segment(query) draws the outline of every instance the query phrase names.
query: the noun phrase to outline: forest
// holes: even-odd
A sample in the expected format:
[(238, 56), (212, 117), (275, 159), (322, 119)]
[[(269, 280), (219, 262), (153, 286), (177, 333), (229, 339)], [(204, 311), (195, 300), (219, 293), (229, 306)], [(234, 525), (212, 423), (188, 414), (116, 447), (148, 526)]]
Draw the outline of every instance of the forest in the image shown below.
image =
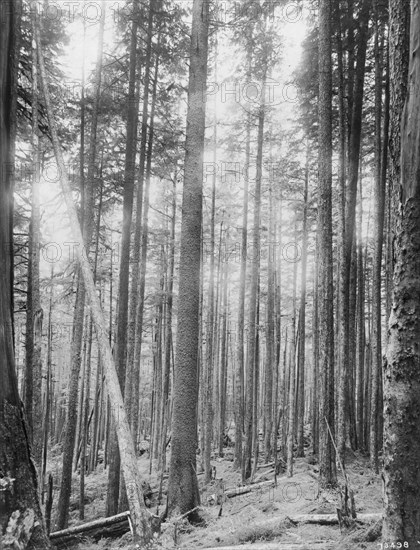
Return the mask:
[(420, 548), (420, 2), (410, 0), (0, 0), (0, 550), (49, 549), (328, 550)]

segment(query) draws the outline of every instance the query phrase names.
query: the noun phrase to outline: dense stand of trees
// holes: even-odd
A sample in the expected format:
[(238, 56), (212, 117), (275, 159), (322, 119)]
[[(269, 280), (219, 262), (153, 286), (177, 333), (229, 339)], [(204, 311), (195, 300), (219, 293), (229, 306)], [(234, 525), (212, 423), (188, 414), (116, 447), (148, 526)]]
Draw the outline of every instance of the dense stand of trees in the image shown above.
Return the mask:
[[(80, 84), (69, 93), (58, 62), (69, 41), (64, 20), (53, 25), (36, 2), (1, 2), (0, 94), (1, 156), (0, 209), (1, 298), (0, 471), (3, 532), (16, 511), (34, 527), (27, 532), (35, 547), (48, 548), (47, 530), (67, 527), (76, 471), (80, 485), (79, 517), (84, 519), (85, 478), (98, 468), (107, 469), (106, 515), (130, 509), (135, 536), (144, 544), (150, 541), (156, 520), (146, 508), (137, 458), (145, 453), (160, 478), (159, 505), (163, 505), (163, 477), (168, 472), (167, 500), (162, 517), (186, 514), (196, 520), (200, 496), (197, 473), (204, 471), (204, 485), (214, 477), (214, 457), (230, 455), (244, 482), (254, 479), (260, 460), (293, 477), (294, 458), (314, 454), (318, 460), (321, 490), (341, 482), (336, 463), (346, 465), (348, 449), (368, 453), (373, 472), (383, 471), (385, 510), (383, 541), (415, 543), (420, 537), (418, 460), (419, 451), (420, 225), (419, 197), (420, 75), (419, 57), (420, 9), (415, 0), (352, 0), (304, 2), (296, 20), (307, 22), (301, 60), (292, 78), (300, 93), (289, 103), (290, 82), (286, 81), (287, 24), (283, 6), (249, 0), (221, 11), (204, 0), (193, 0), (191, 7), (160, 0), (128, 0), (116, 14), (103, 2), (93, 39), (82, 17), (76, 21), (87, 54), (88, 44), (96, 44), (96, 61), (81, 68)], [(61, 464), (54, 491), (47, 496), (51, 461)], [(40, 507), (51, 514), (51, 495), (57, 500), (56, 514), (44, 525)], [(226, 53), (232, 49), (237, 57), (234, 66)], [(50, 168), (55, 165), (57, 177), (50, 180)]]

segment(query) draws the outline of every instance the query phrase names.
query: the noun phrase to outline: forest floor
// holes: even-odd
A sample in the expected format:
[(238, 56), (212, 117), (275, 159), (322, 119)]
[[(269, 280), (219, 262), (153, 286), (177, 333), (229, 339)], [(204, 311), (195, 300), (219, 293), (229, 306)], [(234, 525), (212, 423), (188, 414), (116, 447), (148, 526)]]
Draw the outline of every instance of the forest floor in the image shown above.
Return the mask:
[[(201, 526), (193, 526), (184, 520), (176, 524), (162, 525), (163, 533), (156, 544), (156, 548), (193, 550), (232, 546), (255, 543), (255, 547), (278, 549), (286, 548), (288, 543), (306, 550), (315, 547), (321, 550), (329, 548), (340, 550), (371, 549), (378, 548), (378, 542), (371, 534), (374, 524), (358, 524), (340, 531), (339, 525), (327, 525), (294, 523), (288, 518), (303, 514), (335, 514), (340, 504), (339, 490), (333, 490), (318, 494), (318, 466), (312, 456), (295, 460), (293, 477), (289, 479), (284, 472), (277, 476), (277, 487), (264, 485), (256, 491), (226, 499), (225, 492), (240, 486), (240, 473), (233, 468), (233, 458), (230, 452), (223, 458), (216, 458), (211, 462), (216, 468), (216, 481), (206, 488), (199, 479), (202, 505), (200, 514), (204, 521)], [(347, 459), (346, 471), (350, 485), (354, 493), (357, 513), (380, 513), (382, 509), (381, 484), (380, 476), (373, 473), (369, 466), (368, 459), (360, 454), (350, 453)], [(74, 490), (71, 506), (69, 526), (104, 517), (107, 480), (107, 472), (100, 465), (96, 472), (86, 476), (85, 503), (85, 519), (80, 522), (78, 507), (78, 475), (74, 474), (73, 484)], [(116, 539), (102, 539), (96, 543), (87, 539), (75, 546), (75, 550), (134, 549), (130, 533)], [(139, 460), (139, 466), (143, 477), (156, 493), (160, 483), (156, 473), (149, 474), (149, 459), (144, 455)], [(274, 474), (271, 468), (263, 468), (261, 463), (256, 475), (257, 481), (274, 480)], [(162, 513), (164, 504), (158, 508), (153, 497), (150, 510), (154, 513)], [(342, 474), (338, 481), (343, 484)]]

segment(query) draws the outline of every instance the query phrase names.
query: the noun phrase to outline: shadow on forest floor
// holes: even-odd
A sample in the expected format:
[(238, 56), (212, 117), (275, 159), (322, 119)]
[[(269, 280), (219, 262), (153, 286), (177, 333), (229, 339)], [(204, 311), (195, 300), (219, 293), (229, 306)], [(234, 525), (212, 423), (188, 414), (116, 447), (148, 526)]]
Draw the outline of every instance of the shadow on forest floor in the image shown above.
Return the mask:
[[(183, 521), (175, 526), (162, 524), (163, 533), (154, 547), (164, 549), (174, 549), (197, 550), (201, 548), (214, 548), (256, 543), (255, 547), (266, 544), (268, 548), (280, 548), (287, 543), (303, 548), (311, 548), (311, 544), (318, 541), (318, 549), (329, 548), (340, 550), (371, 549), (378, 547), (378, 543), (372, 535), (365, 535), (372, 525), (361, 525), (340, 531), (339, 525), (329, 525), (294, 523), (287, 518), (303, 514), (335, 514), (340, 504), (339, 490), (331, 490), (318, 495), (318, 466), (312, 456), (295, 460), (294, 477), (288, 478), (285, 473), (278, 475), (276, 488), (266, 483), (256, 491), (226, 499), (226, 493), (240, 486), (240, 474), (233, 469), (232, 457), (226, 454), (225, 458), (216, 458), (211, 462), (216, 468), (216, 481), (206, 488), (200, 482), (202, 506), (200, 513), (205, 521), (205, 526), (193, 526)], [(349, 454), (346, 468), (351, 486), (354, 490), (357, 513), (373, 513), (382, 511), (381, 483), (380, 476), (374, 474), (369, 467), (368, 459), (358, 454)], [(107, 473), (101, 466), (96, 472), (86, 477), (85, 522), (104, 517), (107, 479)], [(118, 539), (102, 539), (96, 543), (89, 540), (74, 546), (74, 550), (133, 549), (130, 533)], [(158, 488), (158, 477), (156, 473), (149, 475), (149, 460), (144, 456), (139, 459), (140, 471), (153, 489)], [(82, 523), (78, 519), (78, 475), (74, 474), (74, 495), (72, 500), (70, 526)], [(270, 468), (259, 468), (257, 477), (260, 482), (272, 480), (275, 476)], [(344, 482), (339, 474), (339, 484)], [(155, 504), (150, 510), (156, 512)]]

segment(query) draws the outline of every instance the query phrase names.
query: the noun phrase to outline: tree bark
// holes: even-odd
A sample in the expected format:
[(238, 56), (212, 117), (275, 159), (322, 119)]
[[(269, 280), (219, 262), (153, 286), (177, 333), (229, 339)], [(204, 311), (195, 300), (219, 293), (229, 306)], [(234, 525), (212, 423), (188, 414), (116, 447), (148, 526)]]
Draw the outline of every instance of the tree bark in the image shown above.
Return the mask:
[(238, 314), (237, 349), (237, 366), (235, 376), (235, 386), (236, 390), (235, 407), (235, 457), (234, 464), (236, 468), (240, 468), (242, 464), (242, 443), (244, 423), (244, 366), (245, 362), (244, 355), (244, 335), (245, 313), (245, 291), (247, 260), (248, 232), (248, 202), (249, 180), (251, 125), (251, 116), (248, 112), (246, 124), (245, 178), (244, 179), (242, 224), (241, 239), (241, 254), (239, 298)]
[[(23, 514), (28, 512), (33, 519), (30, 529), (30, 543), (34, 549), (44, 550), (51, 547), (45, 530), (37, 493), (37, 476), (30, 454), (30, 447), (28, 433), (18, 389), (14, 358), (13, 295), (13, 250), (11, 246), (13, 237), (12, 225), (13, 197), (12, 177), (14, 162), (13, 158), (15, 129), (16, 76), (17, 72), (16, 35), (14, 29), (17, 19), (15, 2), (4, 1), (0, 3), (0, 20), (2, 24), (2, 31), (0, 35), (0, 164), (2, 168), (0, 175), (0, 275), (2, 283), (0, 287), (0, 370), (1, 375), (0, 396), (0, 470), (7, 475), (2, 480), (7, 482), (0, 494), (0, 532), (4, 532), (13, 513), (18, 511)], [(20, 541), (26, 546), (27, 541)]]
[(411, 8), (410, 53), (408, 91), (403, 114), (401, 133), (401, 180), (399, 188), (395, 186), (393, 191), (399, 194), (399, 207), (397, 214), (393, 301), (389, 327), (389, 337), (385, 375), (384, 402), (385, 423), (384, 466), (384, 488), (385, 514), (383, 540), (389, 543), (408, 543), (409, 547), (415, 547), (420, 539), (420, 509), (418, 505), (418, 495), (420, 491), (420, 479), (418, 465), (420, 450), (420, 355), (418, 344), (420, 337), (420, 122), (420, 6), (413, 0)]
[[(383, 158), (381, 133), (383, 64), (381, 45), (383, 49), (383, 28), (379, 21), (379, 15), (378, 0), (376, 0), (375, 7), (376, 14), (375, 29), (375, 181), (374, 194), (375, 204), (374, 223), (375, 239), (373, 259), (372, 298), (372, 383), (371, 402), (370, 435), (369, 444), (371, 465), (375, 472), (379, 474), (379, 460), (378, 456), (379, 430), (380, 426), (378, 417), (379, 409), (380, 390), (379, 386), (382, 361), (382, 297), (381, 290), (382, 268), (383, 235), (385, 206), (386, 166), (382, 164)], [(386, 149), (387, 137), (385, 137), (385, 151)]]
[(207, 69), (209, 6), (204, 0), (194, 0), (193, 5), (189, 76), (186, 146), (184, 173), (184, 182), (179, 280), (178, 315), (172, 427), (172, 447), (168, 488), (168, 499), (167, 510), (170, 515), (183, 514), (195, 508), (199, 503), (199, 496), (196, 471), (197, 426), (197, 378), (198, 352), (201, 248), (203, 155), (205, 130), (205, 104), (201, 95), (207, 81)]
[(334, 485), (336, 483), (335, 456), (334, 450), (327, 427), (327, 420), (332, 432), (334, 428), (334, 372), (333, 285), (332, 232), (332, 74), (331, 45), (331, 3), (327, 0), (320, 0), (319, 25), (319, 135), (318, 210), (318, 289), (319, 329), (320, 406), (319, 410), (320, 422), (319, 453), (320, 475), (320, 486)]
[[(33, 162), (32, 193), (32, 206), (29, 235), (28, 281), (27, 296), (26, 361), (25, 384), (25, 409), (28, 420), (34, 460), (39, 473), (41, 467), (42, 449), (42, 360), (41, 354), (42, 346), (42, 331), (43, 311), (41, 307), (39, 279), (40, 245), (40, 222), (41, 218), (40, 203), (40, 160), (39, 119), (38, 74), (36, 45), (33, 41), (32, 52), (32, 146)], [(34, 34), (37, 23), (37, 10), (33, 5), (31, 10), (32, 28)]]
[[(117, 317), (117, 336), (115, 346), (115, 352), (118, 375), (122, 393), (129, 404), (131, 399), (125, 395), (125, 389), (127, 349), (128, 313), (128, 300), (130, 257), (130, 248), (135, 170), (135, 164), (137, 141), (138, 97), (136, 90), (137, 42), (138, 20), (139, 16), (138, 9), (138, 0), (134, 0), (133, 7), (130, 43), (129, 76), (129, 85), (127, 101), (126, 140), (124, 173), (123, 212), (121, 246), (119, 277), (118, 308)], [(116, 435), (114, 426), (112, 425), (109, 444), (110, 448), (110, 460), (108, 474), (108, 480), (106, 504), (106, 516), (114, 516), (118, 510), (118, 502), (120, 490), (120, 460)], [(128, 363), (128, 370), (130, 373), (130, 363)], [(130, 421), (130, 412), (127, 413)]]
[[(245, 442), (242, 466), (242, 480), (244, 481), (251, 476), (251, 464), (253, 423), (258, 420), (253, 418), (254, 402), (254, 383), (256, 363), (257, 327), (256, 321), (257, 315), (258, 292), (260, 257), (260, 229), (261, 207), (261, 188), (262, 172), (263, 150), (263, 141), (265, 113), (264, 97), (260, 104), (258, 115), (258, 127), (257, 148), (256, 171), (253, 229), (251, 278), (250, 289), (248, 330), (249, 331), (246, 394), (245, 425)], [(267, 68), (267, 63), (265, 59), (263, 82), (265, 84)]]
[(297, 457), (304, 457), (304, 431), (305, 409), (305, 356), (306, 334), (306, 292), (307, 260), (308, 235), (307, 224), (308, 200), (309, 170), (309, 145), (307, 145), (304, 189), (303, 198), (303, 216), (302, 239), (301, 274), (301, 290), (299, 320), (298, 365), (298, 383), (297, 404), (298, 408), (297, 423)]

